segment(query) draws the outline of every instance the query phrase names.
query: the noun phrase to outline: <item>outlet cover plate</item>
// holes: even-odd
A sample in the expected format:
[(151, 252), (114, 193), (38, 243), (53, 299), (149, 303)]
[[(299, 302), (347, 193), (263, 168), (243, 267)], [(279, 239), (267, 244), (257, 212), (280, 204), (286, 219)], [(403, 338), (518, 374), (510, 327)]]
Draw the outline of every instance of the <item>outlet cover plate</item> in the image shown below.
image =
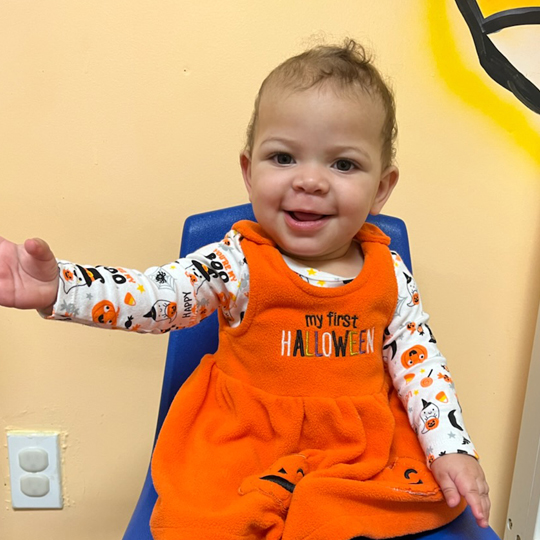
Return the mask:
[(63, 499), (62, 495), (59, 441), (59, 434), (51, 432), (27, 432), (13, 431), (7, 433), (12, 505), (14, 509), (63, 509)]

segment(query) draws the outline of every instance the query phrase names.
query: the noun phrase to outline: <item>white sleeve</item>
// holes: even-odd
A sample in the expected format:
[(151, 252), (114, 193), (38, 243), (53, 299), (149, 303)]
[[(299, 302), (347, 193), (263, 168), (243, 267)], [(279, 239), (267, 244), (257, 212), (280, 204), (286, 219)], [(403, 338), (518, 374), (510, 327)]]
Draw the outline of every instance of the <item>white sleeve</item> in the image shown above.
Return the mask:
[(398, 297), (396, 311), (387, 331), (383, 352), (390, 376), (408, 415), (410, 423), (417, 435), (429, 464), (442, 455), (454, 453), (463, 453), (478, 457), (464, 424), (452, 377), (448, 369), (446, 360), (437, 348), (436, 340), (428, 324), (429, 317), (423, 310), (419, 293), (415, 281), (398, 254), (392, 252), (398, 287)]
[(60, 276), (59, 294), (50, 319), (73, 321), (92, 326), (158, 334), (181, 328), (192, 326), (206, 317), (219, 307), (227, 320), (233, 322), (241, 320), (247, 304), (249, 284), (249, 272), (240, 244), (240, 235), (235, 231), (230, 231), (223, 241), (208, 245), (183, 258), (162, 266), (152, 267), (143, 272), (116, 267), (81, 265), (58, 260)]

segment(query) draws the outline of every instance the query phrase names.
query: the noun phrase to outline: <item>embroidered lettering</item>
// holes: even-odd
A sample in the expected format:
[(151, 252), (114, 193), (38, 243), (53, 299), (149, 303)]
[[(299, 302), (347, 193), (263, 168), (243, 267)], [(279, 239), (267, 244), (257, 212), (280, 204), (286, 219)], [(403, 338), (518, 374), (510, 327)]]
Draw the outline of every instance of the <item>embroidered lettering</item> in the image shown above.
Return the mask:
[(358, 355), (361, 353), (357, 351), (354, 346), (358, 343), (355, 339), (355, 336), (359, 333), (357, 332), (351, 331), (349, 334), (349, 352), (351, 356)]
[(312, 326), (314, 326), (318, 328), (318, 329), (322, 328), (323, 320), (323, 315), (306, 315), (305, 317), (306, 325), (308, 328)]
[(322, 345), (323, 351), (323, 355), (327, 357), (331, 356), (332, 352), (332, 335), (328, 332), (324, 332), (323, 335)]
[(374, 353), (375, 327), (356, 331), (346, 330), (343, 335), (334, 330), (326, 332), (321, 332), (317, 330), (303, 330), (299, 329), (295, 331), (293, 343), (293, 331), (289, 330), (282, 330), (281, 347), (281, 356), (308, 357), (346, 357), (370, 354)]
[(304, 349), (304, 345), (302, 336), (302, 332), (301, 330), (297, 330), (296, 332), (296, 336), (293, 353), (293, 356), (297, 356), (297, 353), (300, 352), (300, 356), (305, 356)]
[(338, 357), (341, 356), (346, 356), (346, 345), (349, 333), (349, 331), (347, 330), (344, 337), (342, 336), (336, 336), (336, 332), (332, 331), (332, 338), (335, 351), (335, 355)]
[[(286, 331), (284, 329), (282, 332), (282, 342), (281, 355), (284, 356), (290, 356), (291, 340), (291, 331), (287, 331), (287, 338), (285, 338)], [(285, 347), (287, 347), (287, 352), (285, 355)]]

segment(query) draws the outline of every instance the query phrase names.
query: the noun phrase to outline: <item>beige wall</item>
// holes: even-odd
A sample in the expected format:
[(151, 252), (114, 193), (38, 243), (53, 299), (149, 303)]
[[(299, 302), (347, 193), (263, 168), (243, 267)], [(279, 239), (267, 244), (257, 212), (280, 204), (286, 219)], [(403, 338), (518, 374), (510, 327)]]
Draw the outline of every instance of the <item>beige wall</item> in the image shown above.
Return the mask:
[[(0, 2), (0, 234), (17, 241), (39, 234), (50, 242), (58, 256), (79, 262), (144, 268), (176, 258), (182, 222), (189, 214), (247, 201), (236, 162), (257, 87), (271, 67), (304, 47), (308, 38), (323, 31), (330, 40), (350, 34), (375, 49), (380, 67), (392, 77), (399, 108), (401, 182), (386, 210), (407, 220), (412, 239), (414, 270), (440, 344), (450, 362), (467, 420), (492, 487), (493, 525), (501, 535), (505, 517), (540, 288), (537, 270), (540, 259), (540, 171), (538, 118), (492, 82), (479, 68), (469, 35), (451, 0), (438, 1), (439, 13), (430, 12), (428, 0), (315, 1), (113, 1), (23, 0)], [(29, 540), (41, 534), (60, 540), (120, 539), (136, 501), (150, 455), (167, 339), (153, 336), (135, 336), (43, 321), (35, 314), (4, 309), (0, 311), (0, 420), (2, 429), (53, 429), (63, 432), (63, 466), (66, 507), (60, 511), (12, 511), (10, 502), (6, 440), (0, 446), (1, 489), (0, 538), (8, 540)], [(456, 80), (474, 75), (476, 103)], [(447, 48), (452, 39), (458, 42), (455, 53)]]

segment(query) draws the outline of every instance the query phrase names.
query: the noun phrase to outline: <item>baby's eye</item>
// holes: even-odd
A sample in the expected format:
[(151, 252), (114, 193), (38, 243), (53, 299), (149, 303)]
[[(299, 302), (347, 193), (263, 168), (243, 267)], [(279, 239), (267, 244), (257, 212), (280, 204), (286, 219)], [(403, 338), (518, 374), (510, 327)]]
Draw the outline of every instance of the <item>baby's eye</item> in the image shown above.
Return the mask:
[(274, 162), (280, 165), (289, 165), (293, 163), (294, 161), (291, 155), (286, 153), (277, 153), (271, 158), (275, 161)]
[(347, 159), (338, 159), (334, 164), (333, 166), (339, 171), (344, 172), (348, 172), (357, 167), (356, 166), (352, 161), (351, 161)]

